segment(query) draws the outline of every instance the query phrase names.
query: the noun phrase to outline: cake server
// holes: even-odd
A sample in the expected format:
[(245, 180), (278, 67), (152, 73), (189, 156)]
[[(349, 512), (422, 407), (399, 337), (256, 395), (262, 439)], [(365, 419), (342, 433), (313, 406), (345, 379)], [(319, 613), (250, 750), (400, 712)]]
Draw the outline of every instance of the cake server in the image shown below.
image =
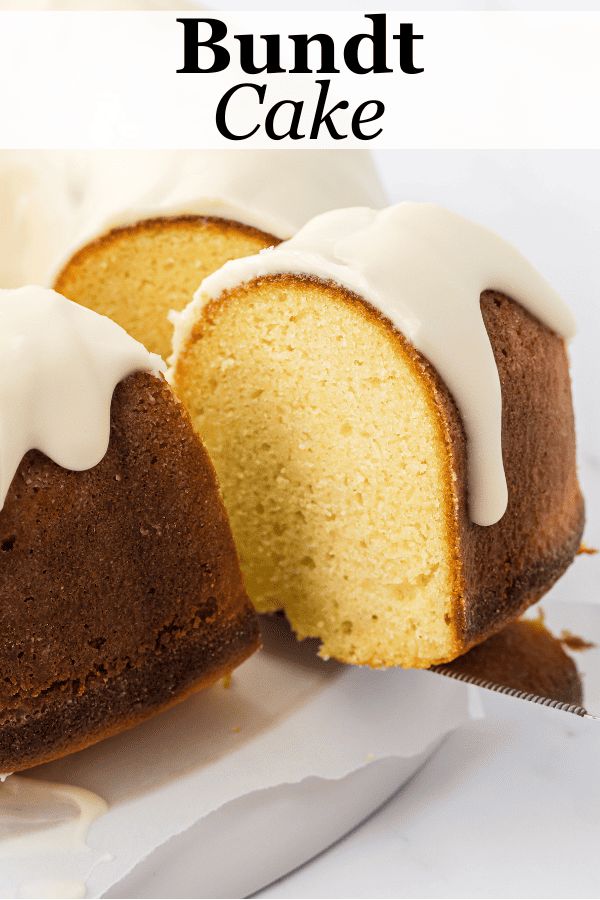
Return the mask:
[(450, 678), (487, 690), (557, 709), (585, 718), (600, 719), (600, 715), (592, 715), (585, 707), (574, 704), (569, 704), (561, 700), (547, 697), (543, 697), (533, 693), (529, 693), (480, 677), (454, 671), (451, 664), (432, 667), (432, 671)]
[[(583, 685), (583, 705), (568, 703), (557, 697), (547, 697), (517, 689), (485, 676), (485, 671), (479, 676), (464, 673), (454, 668), (452, 663), (435, 666), (430, 670), (442, 675), (480, 688), (567, 712), (583, 718), (600, 719), (600, 604), (551, 601), (542, 605), (545, 626), (554, 635), (575, 645), (581, 643), (581, 649), (574, 649), (563, 641), (563, 648), (575, 662)], [(534, 607), (526, 617), (533, 618), (540, 607)]]

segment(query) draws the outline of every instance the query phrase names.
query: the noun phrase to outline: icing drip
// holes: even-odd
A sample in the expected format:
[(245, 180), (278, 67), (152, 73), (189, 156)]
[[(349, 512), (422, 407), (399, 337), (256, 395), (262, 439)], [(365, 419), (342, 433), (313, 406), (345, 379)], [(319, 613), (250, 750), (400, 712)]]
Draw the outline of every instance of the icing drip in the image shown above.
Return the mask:
[(23, 456), (31, 449), (40, 450), (58, 464), (72, 470), (88, 469), (100, 462), (107, 450), (110, 436), (110, 410), (113, 391), (119, 382), (134, 371), (163, 372), (164, 365), (159, 357), (150, 353), (114, 322), (66, 299), (53, 291), (34, 286), (12, 290), (0, 290), (0, 509)]
[(336, 282), (357, 294), (381, 311), (434, 366), (453, 395), (462, 416), (468, 441), (470, 518), (478, 525), (492, 525), (504, 515), (508, 500), (501, 445), (501, 391), (497, 368), (480, 309), (480, 294), (492, 288), (517, 301), (554, 331), (568, 339), (575, 331), (571, 314), (557, 294), (517, 250), (491, 231), (432, 204), (403, 203), (380, 211), (362, 208), (339, 210), (316, 217), (287, 242), (252, 257), (232, 261), (204, 280), (190, 305), (175, 319), (174, 358), (186, 341), (203, 305), (238, 284), (263, 276), (286, 273), (311, 276)]
[(94, 793), (74, 786), (51, 783), (28, 777), (12, 776), (0, 787), (0, 859), (11, 860), (21, 856), (33, 856), (51, 851), (75, 851), (85, 849), (87, 833), (93, 821), (108, 810), (106, 802)]
[[(106, 856), (100, 856), (87, 845), (87, 836), (92, 823), (108, 811), (108, 805), (102, 798), (88, 790), (66, 784), (57, 784), (40, 780), (36, 777), (11, 776), (6, 783), (0, 784), (0, 868), (4, 885), (6, 879), (16, 889), (10, 896), (45, 898), (71, 898), (86, 897), (86, 879), (97, 864), (106, 860)], [(22, 881), (22, 873), (27, 873), (28, 880)]]

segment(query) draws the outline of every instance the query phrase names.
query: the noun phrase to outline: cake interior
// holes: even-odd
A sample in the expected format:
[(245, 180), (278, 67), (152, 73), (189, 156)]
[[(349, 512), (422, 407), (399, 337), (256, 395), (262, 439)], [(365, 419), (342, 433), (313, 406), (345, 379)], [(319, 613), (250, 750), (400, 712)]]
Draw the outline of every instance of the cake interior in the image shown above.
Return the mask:
[(77, 252), (56, 279), (55, 289), (67, 297), (113, 319), (150, 350), (167, 358), (170, 354), (172, 328), (167, 318), (169, 310), (179, 311), (187, 305), (203, 278), (231, 259), (252, 254), (277, 242), (272, 236), (252, 228), (228, 220), (206, 217), (187, 216), (147, 220), (131, 226), (115, 229)]
[(454, 576), (449, 537), (449, 462), (438, 413), (423, 378), (417, 375), (414, 350), (365, 303), (336, 286), (289, 276), (272, 276), (234, 290), (206, 307), (189, 344), (177, 360), (173, 385), (183, 399), (215, 465), (234, 534), (249, 595), (261, 613), (283, 609), (299, 637), (319, 637), (322, 654), (357, 664), (422, 666), (454, 655)]

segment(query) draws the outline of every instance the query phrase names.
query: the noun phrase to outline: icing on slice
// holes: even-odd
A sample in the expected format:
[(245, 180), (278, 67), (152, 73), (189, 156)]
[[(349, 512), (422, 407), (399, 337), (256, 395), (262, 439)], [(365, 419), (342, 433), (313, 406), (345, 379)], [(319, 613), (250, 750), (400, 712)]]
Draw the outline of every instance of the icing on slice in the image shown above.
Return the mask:
[(88, 469), (98, 464), (107, 451), (110, 434), (110, 411), (113, 392), (118, 382), (135, 371), (148, 371), (157, 375), (164, 370), (164, 363), (111, 320), (68, 300), (55, 292), (35, 285), (12, 290), (0, 290), (0, 509), (23, 456), (31, 449), (40, 450), (62, 467), (74, 470)]
[(433, 204), (404, 203), (379, 211), (366, 208), (352, 208), (325, 213), (312, 220), (290, 240), (257, 255), (230, 262), (204, 280), (191, 304), (175, 318), (174, 352), (186, 341), (203, 305), (239, 284), (273, 274), (308, 275), (342, 285), (376, 307), (433, 364), (453, 396), (462, 416), (468, 443), (470, 517), (478, 525), (492, 525), (504, 515), (508, 499), (502, 456), (501, 433), (502, 396), (497, 368), (480, 309), (480, 294), (486, 290), (497, 290), (516, 301), (558, 334), (568, 339), (574, 334), (574, 318), (556, 292), (517, 250), (491, 231)]

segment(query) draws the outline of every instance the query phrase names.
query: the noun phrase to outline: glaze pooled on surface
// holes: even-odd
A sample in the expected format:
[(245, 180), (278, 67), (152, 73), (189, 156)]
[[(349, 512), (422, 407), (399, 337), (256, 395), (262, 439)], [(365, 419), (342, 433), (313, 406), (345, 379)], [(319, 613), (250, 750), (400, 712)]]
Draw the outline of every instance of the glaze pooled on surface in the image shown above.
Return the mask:
[[(88, 896), (84, 879), (97, 863), (106, 859), (92, 854), (87, 844), (87, 836), (93, 822), (108, 811), (108, 804), (95, 793), (72, 785), (47, 782), (34, 777), (12, 776), (5, 780), (0, 776), (0, 862), (3, 879), (19, 881), (18, 892), (10, 895), (20, 897), (75, 898)], [(22, 873), (27, 872), (26, 880), (22, 880)]]
[(108, 810), (108, 805), (104, 800), (92, 792), (72, 785), (51, 783), (34, 778), (11, 775), (0, 786), (0, 805), (2, 812), (0, 819), (0, 860), (13, 859), (20, 856), (34, 856), (52, 851), (69, 852), (85, 848), (88, 830), (93, 821)]
[(481, 315), (480, 296), (484, 290), (496, 290), (517, 301), (559, 335), (569, 339), (575, 331), (571, 313), (553, 289), (516, 249), (492, 232), (434, 204), (403, 203), (380, 211), (364, 208), (337, 210), (314, 218), (293, 239), (257, 255), (232, 261), (204, 280), (190, 305), (175, 320), (174, 350), (176, 355), (188, 338), (202, 306), (239, 284), (270, 275), (287, 273), (336, 282), (371, 303), (432, 363), (450, 390), (462, 415), (469, 451), (470, 516), (476, 524), (490, 526), (502, 518), (507, 506), (507, 487), (502, 458), (501, 425), (502, 401), (499, 377), (490, 341)]
[(70, 301), (53, 291), (35, 285), (12, 290), (0, 290), (0, 509), (4, 504), (8, 489), (23, 457), (31, 449), (38, 449), (59, 465), (67, 469), (82, 470), (92, 468), (104, 457), (109, 444), (111, 400), (115, 387), (126, 376), (136, 371), (146, 371), (157, 375), (165, 369), (160, 357), (150, 353), (114, 322)]

